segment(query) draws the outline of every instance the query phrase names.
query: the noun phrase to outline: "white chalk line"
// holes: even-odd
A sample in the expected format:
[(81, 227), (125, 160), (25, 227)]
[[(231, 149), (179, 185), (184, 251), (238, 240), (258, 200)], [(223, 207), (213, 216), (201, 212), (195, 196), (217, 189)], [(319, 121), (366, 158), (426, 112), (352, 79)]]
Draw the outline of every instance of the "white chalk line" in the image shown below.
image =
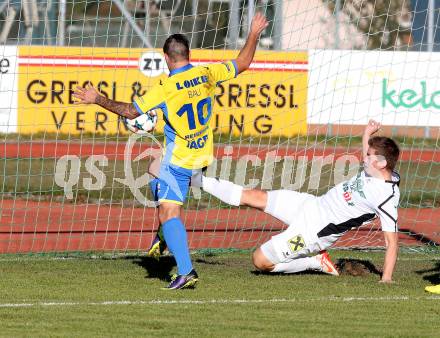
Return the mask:
[(210, 305), (223, 304), (227, 305), (242, 304), (269, 304), (276, 303), (321, 302), (325, 301), (332, 302), (364, 302), (375, 301), (382, 302), (405, 301), (428, 300), (440, 301), (440, 296), (426, 296), (420, 297), (400, 296), (378, 297), (339, 297), (331, 296), (329, 297), (314, 298), (308, 299), (292, 298), (288, 299), (284, 298), (276, 299), (222, 299), (200, 300), (148, 300), (144, 301), (140, 300), (131, 301), (129, 300), (113, 301), (91, 302), (46, 302), (24, 303), (0, 303), (0, 308), (15, 308), (38, 307), (59, 307), (82, 306), (102, 306), (125, 305)]

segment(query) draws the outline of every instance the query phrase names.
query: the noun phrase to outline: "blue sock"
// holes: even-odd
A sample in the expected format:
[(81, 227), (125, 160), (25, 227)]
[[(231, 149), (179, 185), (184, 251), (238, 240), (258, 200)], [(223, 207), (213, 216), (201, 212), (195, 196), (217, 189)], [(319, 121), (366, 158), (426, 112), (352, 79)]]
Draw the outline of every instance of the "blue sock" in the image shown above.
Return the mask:
[(186, 275), (192, 270), (192, 266), (187, 240), (187, 236), (185, 227), (180, 218), (173, 218), (165, 222), (162, 226), (164, 238), (168, 247), (170, 252), (174, 255), (177, 265), (177, 270), (179, 275)]
[[(157, 186), (158, 188), (159, 179), (155, 178), (149, 182), (150, 191), (152, 192), (153, 200), (157, 202), (159, 198), (158, 197), (158, 191)], [(157, 234), (161, 240), (163, 240), (163, 236), (162, 229), (160, 222), (159, 221), (159, 226), (157, 232)]]
[(154, 201), (158, 201), (158, 190), (157, 188), (159, 181), (156, 177), (149, 182), (150, 189), (152, 193)]

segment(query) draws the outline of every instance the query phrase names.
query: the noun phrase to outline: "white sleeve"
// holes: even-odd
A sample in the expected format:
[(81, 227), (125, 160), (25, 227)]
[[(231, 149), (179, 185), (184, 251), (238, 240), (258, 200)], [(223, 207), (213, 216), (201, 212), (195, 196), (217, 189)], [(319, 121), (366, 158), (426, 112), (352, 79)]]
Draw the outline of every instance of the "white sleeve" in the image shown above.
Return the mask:
[(378, 204), (375, 210), (380, 219), (382, 231), (391, 232), (397, 232), (398, 230), (397, 222), (398, 218), (398, 214), (399, 192), (394, 192), (393, 188), (393, 194), (389, 196), (384, 200)]

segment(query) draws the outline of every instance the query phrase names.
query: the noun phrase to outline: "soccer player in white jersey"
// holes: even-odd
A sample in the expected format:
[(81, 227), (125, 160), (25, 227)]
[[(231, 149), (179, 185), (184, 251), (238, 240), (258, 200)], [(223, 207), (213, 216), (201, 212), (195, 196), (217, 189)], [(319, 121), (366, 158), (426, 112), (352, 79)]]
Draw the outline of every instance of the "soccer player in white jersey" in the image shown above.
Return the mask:
[(350, 179), (335, 186), (322, 196), (318, 196), (286, 190), (267, 191), (255, 190), (244, 190), (243, 187), (227, 181), (203, 176), (193, 178), (192, 185), (200, 186), (206, 191), (228, 204), (237, 206), (241, 205), (253, 207), (262, 210), (287, 224), (288, 228), (259, 247), (253, 254), (253, 263), (258, 270), (281, 273), (293, 273), (308, 270), (316, 270), (335, 275), (339, 275), (325, 250), (333, 244), (347, 231), (379, 217), (386, 244), (385, 260), (381, 282), (391, 283), (398, 252), (398, 244), (397, 209), (399, 201), (399, 175), (394, 170), (400, 152), (396, 143), (390, 138), (377, 136), (371, 137), (381, 126), (376, 121), (370, 120), (364, 131), (363, 140), (363, 155), (364, 167), (362, 171)]

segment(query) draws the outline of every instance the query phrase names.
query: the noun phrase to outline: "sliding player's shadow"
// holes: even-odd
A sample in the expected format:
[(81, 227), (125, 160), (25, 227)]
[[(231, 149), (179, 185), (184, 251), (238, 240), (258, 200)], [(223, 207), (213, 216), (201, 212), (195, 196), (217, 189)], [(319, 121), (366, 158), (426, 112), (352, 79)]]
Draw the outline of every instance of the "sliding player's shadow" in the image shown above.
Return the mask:
[(171, 271), (176, 265), (174, 257), (170, 256), (162, 256), (157, 260), (151, 257), (136, 257), (132, 256), (126, 258), (132, 260), (132, 263), (138, 265), (146, 270), (147, 274), (145, 278), (157, 278), (163, 281), (170, 281)]
[(440, 284), (440, 262), (436, 260), (434, 267), (430, 269), (419, 270), (415, 272), (418, 274), (423, 275), (423, 280), (427, 281), (433, 284)]

